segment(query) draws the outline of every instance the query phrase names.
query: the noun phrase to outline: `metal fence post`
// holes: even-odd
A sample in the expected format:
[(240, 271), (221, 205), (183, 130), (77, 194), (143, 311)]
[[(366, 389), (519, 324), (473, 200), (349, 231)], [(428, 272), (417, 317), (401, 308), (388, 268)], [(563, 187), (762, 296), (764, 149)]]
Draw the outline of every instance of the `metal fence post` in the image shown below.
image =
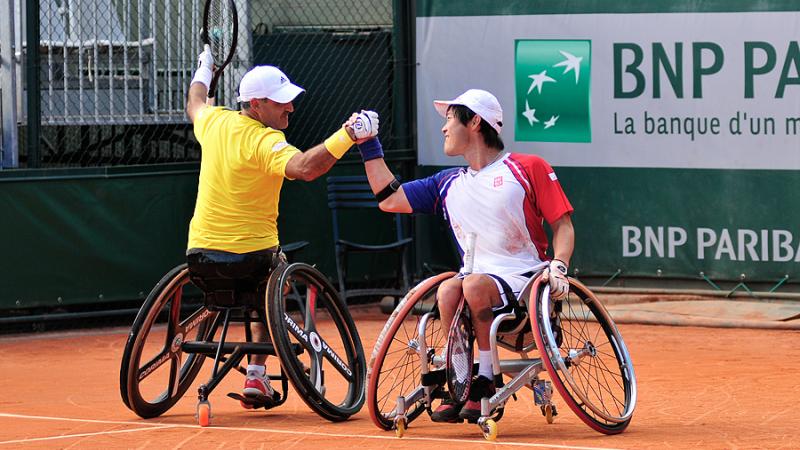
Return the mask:
[(0, 171), (4, 168), (14, 168), (18, 166), (18, 153), (17, 94), (16, 65), (18, 61), (15, 54), (17, 50), (15, 43), (15, 19), (14, 0), (0, 1), (0, 40), (0, 119), (0, 131), (2, 135), (2, 145), (0, 149)]
[(26, 5), (26, 85), (27, 107), (27, 133), (26, 137), (27, 163), (27, 168), (39, 168), (41, 164), (40, 139), (41, 125), (40, 59), (39, 48), (40, 41), (39, 18), (39, 0), (27, 0)]

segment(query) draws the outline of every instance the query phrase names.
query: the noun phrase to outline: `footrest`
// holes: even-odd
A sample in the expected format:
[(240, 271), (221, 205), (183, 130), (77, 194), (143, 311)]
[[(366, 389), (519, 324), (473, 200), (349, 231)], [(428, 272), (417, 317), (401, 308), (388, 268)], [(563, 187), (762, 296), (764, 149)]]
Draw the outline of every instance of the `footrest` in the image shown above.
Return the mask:
[(228, 393), (227, 396), (241, 402), (243, 406), (249, 407), (253, 409), (260, 409), (258, 408), (270, 409), (280, 404), (280, 394), (276, 392), (273, 397), (262, 395), (253, 397), (249, 396), (244, 396), (237, 393)]

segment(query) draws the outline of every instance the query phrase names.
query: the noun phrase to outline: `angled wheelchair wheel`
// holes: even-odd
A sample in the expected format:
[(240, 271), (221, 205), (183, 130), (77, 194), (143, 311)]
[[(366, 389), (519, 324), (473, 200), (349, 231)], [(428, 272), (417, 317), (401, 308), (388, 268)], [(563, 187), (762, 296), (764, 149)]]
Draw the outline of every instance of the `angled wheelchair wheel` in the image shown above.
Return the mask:
[(158, 416), (173, 406), (191, 385), (202, 366), (204, 355), (183, 353), (181, 344), (188, 340), (205, 340), (206, 336), (213, 333), (214, 324), (217, 314), (208, 310), (202, 305), (202, 293), (191, 284), (186, 263), (174, 268), (163, 277), (149, 294), (136, 317), (125, 346), (120, 372), (120, 389), (123, 402), (140, 417), (149, 418)]
[(548, 284), (537, 280), (531, 290), (530, 315), (537, 346), (540, 350), (544, 366), (548, 373), (554, 386), (571, 410), (585, 423), (597, 431), (606, 434), (617, 434), (625, 430), (629, 424), (634, 410), (637, 396), (636, 380), (631, 358), (620, 333), (605, 308), (588, 288), (576, 280), (569, 278), (570, 288), (567, 298), (560, 300), (550, 299)]
[[(410, 394), (421, 387), (421, 362), (417, 352), (420, 347), (419, 330), (421, 320), (425, 314), (436, 311), (436, 292), (442, 282), (453, 277), (456, 273), (448, 272), (427, 279), (415, 286), (400, 302), (386, 323), (375, 344), (369, 365), (367, 393), (367, 402), (371, 419), (379, 427), (385, 430), (393, 429), (397, 416), (397, 397), (408, 398)], [(424, 331), (424, 337), (428, 361), (431, 370), (444, 369), (444, 361), (436, 362), (432, 361), (434, 355), (441, 355), (447, 340), (447, 330), (443, 330), (437, 316), (434, 320), (429, 320)], [(424, 396), (415, 401), (405, 403), (405, 414), (404, 425), (416, 419), (426, 408)]]
[(294, 263), (276, 268), (270, 277), (267, 288), (266, 314), (271, 338), (283, 369), (302, 399), (308, 406), (322, 417), (331, 421), (345, 420), (360, 410), (364, 402), (364, 387), (366, 376), (366, 363), (360, 338), (352, 318), (345, 304), (327, 279), (317, 270), (308, 264)]

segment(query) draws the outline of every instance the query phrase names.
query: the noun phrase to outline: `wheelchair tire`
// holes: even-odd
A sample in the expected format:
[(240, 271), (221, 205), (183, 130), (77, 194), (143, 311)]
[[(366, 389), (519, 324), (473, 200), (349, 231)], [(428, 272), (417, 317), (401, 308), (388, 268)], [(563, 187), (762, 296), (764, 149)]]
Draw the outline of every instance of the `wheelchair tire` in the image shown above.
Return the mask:
[[(322, 417), (331, 421), (344, 421), (363, 407), (366, 373), (366, 364), (360, 337), (347, 307), (325, 276), (312, 266), (301, 262), (277, 267), (269, 278), (267, 289), (266, 313), (270, 334), (281, 366), (296, 390), (309, 407)], [(303, 348), (301, 354), (294, 350), (299, 346)]]
[[(369, 364), (367, 394), (367, 400), (370, 416), (375, 425), (384, 430), (391, 430), (394, 426), (396, 401), (399, 396), (405, 396), (421, 385), (421, 373), (419, 359), (413, 347), (416, 340), (420, 320), (424, 314), (436, 309), (436, 292), (442, 282), (453, 277), (456, 272), (448, 272), (426, 279), (410, 290), (394, 310), (377, 339)], [(440, 354), (446, 344), (447, 338), (447, 330), (443, 330), (439, 320), (434, 320), (425, 331), (426, 343), (430, 355)], [(406, 424), (410, 423), (426, 410), (424, 399), (411, 404), (406, 404)]]
[(631, 358), (617, 327), (604, 307), (590, 290), (579, 281), (569, 278), (570, 288), (567, 298), (559, 301), (552, 300), (549, 295), (549, 286), (537, 279), (531, 291), (531, 298), (529, 304), (532, 309), (530, 316), (537, 347), (541, 353), (543, 364), (554, 386), (571, 410), (585, 423), (596, 431), (606, 434), (618, 434), (625, 430), (629, 424), (635, 407), (637, 395), (636, 379)]
[[(184, 288), (190, 285), (187, 264), (182, 264), (169, 271), (150, 292), (135, 319), (125, 346), (120, 371), (120, 391), (124, 404), (142, 418), (157, 417), (173, 406), (188, 389), (202, 367), (204, 356), (197, 354), (184, 354), (180, 346), (188, 337), (191, 332), (196, 331), (196, 340), (204, 340), (209, 333), (213, 333), (214, 323), (217, 314), (208, 310), (201, 305), (190, 314), (182, 314)], [(166, 365), (168, 370), (158, 370)], [(167, 322), (163, 328), (160, 322)], [(142, 364), (142, 359), (148, 362)]]

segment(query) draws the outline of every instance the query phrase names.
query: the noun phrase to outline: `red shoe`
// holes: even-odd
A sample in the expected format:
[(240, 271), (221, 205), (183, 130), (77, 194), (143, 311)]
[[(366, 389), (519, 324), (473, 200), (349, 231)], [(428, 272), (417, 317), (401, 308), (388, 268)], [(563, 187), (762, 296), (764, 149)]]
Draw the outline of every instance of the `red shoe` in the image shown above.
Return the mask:
[(450, 398), (445, 398), (437, 409), (431, 414), (431, 420), (435, 422), (454, 423), (459, 421), (459, 413), (463, 405), (462, 404), (458, 404)]
[(469, 398), (459, 413), (458, 417), (471, 423), (475, 423), (481, 416), (481, 399), (484, 397), (491, 398), (496, 392), (495, 386), (493, 381), (483, 376), (479, 376), (473, 379), (470, 387)]
[[(265, 376), (261, 377), (253, 375), (248, 375), (242, 392), (243, 396), (254, 401), (255, 402), (268, 404), (276, 402), (278, 396), (274, 389), (270, 386), (269, 378)], [(241, 406), (246, 409), (253, 409), (254, 405), (253, 402), (247, 403), (240, 401)]]

